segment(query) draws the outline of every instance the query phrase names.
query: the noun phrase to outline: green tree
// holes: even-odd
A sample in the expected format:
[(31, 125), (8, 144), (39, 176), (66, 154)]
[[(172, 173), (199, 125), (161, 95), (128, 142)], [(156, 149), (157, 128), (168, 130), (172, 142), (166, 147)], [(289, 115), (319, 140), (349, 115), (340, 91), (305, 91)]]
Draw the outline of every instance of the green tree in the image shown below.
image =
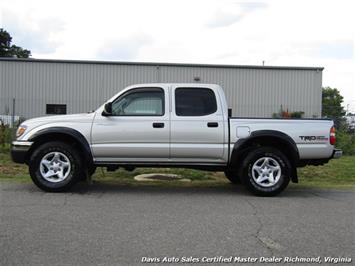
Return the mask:
[(322, 117), (326, 117), (330, 118), (334, 120), (335, 127), (339, 129), (344, 127), (345, 125), (345, 121), (344, 116), (346, 112), (345, 111), (341, 104), (343, 103), (343, 97), (340, 93), (338, 89), (334, 88), (326, 87), (322, 89)]
[(326, 87), (322, 89), (322, 115), (323, 117), (336, 118), (342, 118), (345, 114), (346, 113), (344, 109), (341, 105), (343, 102), (343, 97), (340, 93), (338, 89), (334, 88)]
[(24, 49), (21, 47), (15, 45), (11, 45), (12, 39), (11, 35), (6, 31), (4, 29), (0, 28), (0, 57), (10, 57), (27, 58), (31, 56), (31, 52), (28, 50)]

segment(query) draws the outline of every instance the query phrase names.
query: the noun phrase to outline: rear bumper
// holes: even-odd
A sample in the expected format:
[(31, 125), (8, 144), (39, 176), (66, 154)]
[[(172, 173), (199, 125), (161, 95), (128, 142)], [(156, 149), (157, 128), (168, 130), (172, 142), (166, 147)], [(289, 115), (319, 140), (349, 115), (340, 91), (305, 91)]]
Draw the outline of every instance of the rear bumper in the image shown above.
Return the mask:
[(11, 154), (12, 160), (16, 163), (26, 163), (27, 159), (27, 155), (30, 148), (33, 143), (32, 142), (24, 141), (15, 141), (13, 142), (12, 143), (11, 150)]
[(340, 149), (334, 149), (332, 154), (331, 157), (323, 159), (312, 159), (300, 160), (297, 165), (297, 167), (303, 167), (307, 165), (313, 165), (317, 166), (319, 165), (323, 165), (329, 162), (329, 160), (333, 159), (337, 159), (341, 157), (342, 155), (342, 150)]
[(332, 158), (336, 159), (341, 157), (342, 155), (342, 150), (340, 149), (334, 149), (333, 153), (331, 158)]

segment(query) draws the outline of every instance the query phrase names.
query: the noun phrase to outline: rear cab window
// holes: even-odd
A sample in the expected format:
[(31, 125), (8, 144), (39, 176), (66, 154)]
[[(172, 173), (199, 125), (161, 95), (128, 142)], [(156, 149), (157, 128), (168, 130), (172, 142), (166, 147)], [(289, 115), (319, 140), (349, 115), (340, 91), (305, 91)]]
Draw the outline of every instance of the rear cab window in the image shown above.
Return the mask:
[(176, 88), (175, 93), (175, 112), (177, 116), (204, 116), (212, 114), (217, 111), (217, 103), (215, 94), (212, 89), (206, 88), (197, 88), (193, 87), (191, 88), (185, 87), (183, 88)]

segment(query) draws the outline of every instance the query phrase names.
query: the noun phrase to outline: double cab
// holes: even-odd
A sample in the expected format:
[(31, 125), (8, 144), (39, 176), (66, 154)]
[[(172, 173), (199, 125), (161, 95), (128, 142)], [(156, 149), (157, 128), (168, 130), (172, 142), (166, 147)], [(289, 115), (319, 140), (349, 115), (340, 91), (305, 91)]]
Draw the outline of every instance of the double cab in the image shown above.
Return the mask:
[(121, 167), (128, 169), (139, 167), (182, 167), (224, 172), (227, 178), (234, 184), (242, 184), (254, 194), (265, 196), (277, 195), (286, 188), (290, 181), (298, 183), (297, 168), (310, 164), (317, 165), (327, 163), (330, 159), (340, 157), (343, 152), (335, 148), (335, 131), (332, 120), (316, 119), (235, 118), (230, 116), (224, 90), (217, 84), (166, 84), (158, 83), (133, 85), (126, 88), (115, 95), (96, 110), (90, 113), (41, 117), (28, 120), (22, 123), (17, 130), (17, 138), (12, 144), (11, 155), (15, 162), (28, 164), (31, 178), (38, 187), (46, 191), (54, 192), (67, 190), (77, 182), (89, 178), (95, 171), (96, 167), (106, 167), (111, 170)]

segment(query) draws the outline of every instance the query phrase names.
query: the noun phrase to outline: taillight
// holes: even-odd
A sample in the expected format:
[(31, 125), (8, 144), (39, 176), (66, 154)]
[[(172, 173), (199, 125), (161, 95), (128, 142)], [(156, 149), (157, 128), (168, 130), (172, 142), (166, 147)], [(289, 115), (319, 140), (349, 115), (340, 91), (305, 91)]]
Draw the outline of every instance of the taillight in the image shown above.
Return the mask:
[(330, 129), (330, 136), (329, 140), (331, 145), (335, 145), (336, 141), (336, 130), (334, 126)]

